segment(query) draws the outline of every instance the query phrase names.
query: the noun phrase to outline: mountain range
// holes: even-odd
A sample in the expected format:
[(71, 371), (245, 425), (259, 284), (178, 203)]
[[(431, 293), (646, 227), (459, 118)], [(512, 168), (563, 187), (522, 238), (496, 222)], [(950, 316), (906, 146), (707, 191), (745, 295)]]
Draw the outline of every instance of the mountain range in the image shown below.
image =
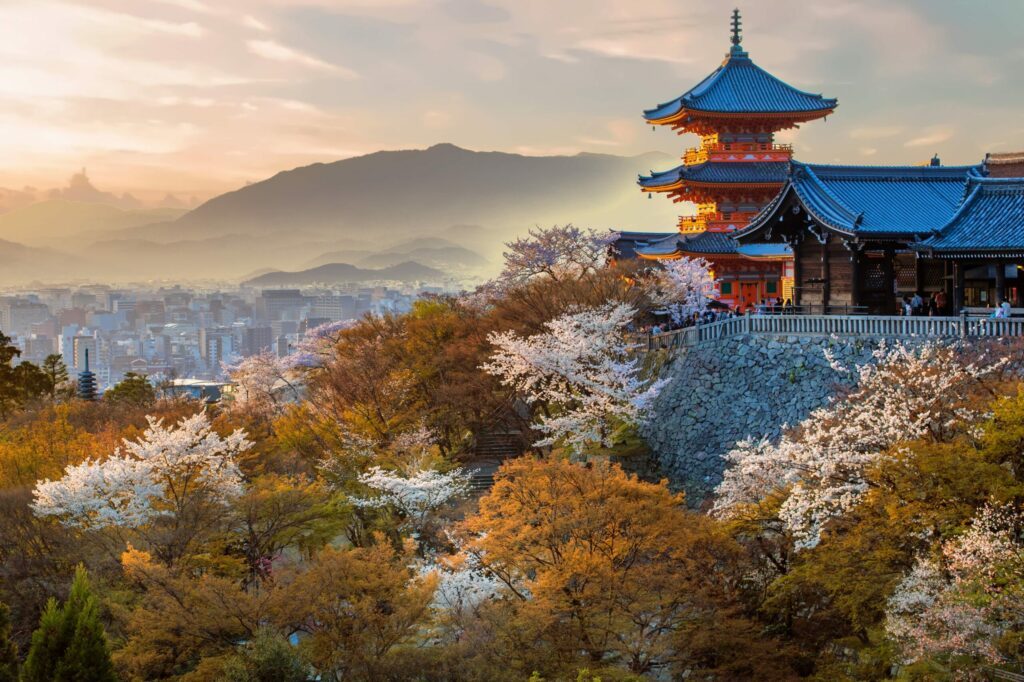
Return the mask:
[[(93, 202), (53, 199), (0, 214), (0, 240), (50, 249), (35, 256), (34, 278), (65, 281), (78, 278), (106, 281), (166, 279), (237, 281), (255, 271), (295, 272), (332, 264), (347, 264), (360, 270), (377, 270), (412, 262), (459, 278), (472, 279), (491, 275), (498, 267), (503, 243), (535, 226), (569, 223), (600, 229), (673, 229), (675, 209), (666, 202), (647, 202), (635, 186), (635, 174), (672, 163), (667, 155), (653, 154), (631, 157), (584, 153), (572, 156), (529, 156), (500, 152), (477, 152), (442, 143), (423, 150), (384, 151), (325, 164), (320, 163), (293, 169), (216, 197), (190, 211), (175, 208), (139, 209)], [(0, 283), (24, 282), (22, 274), (1, 269)]]
[(376, 281), (419, 282), (439, 282), (447, 278), (446, 273), (415, 262), (407, 261), (389, 267), (376, 269), (364, 269), (345, 263), (333, 263), (296, 272), (275, 271), (263, 274), (243, 282), (243, 284), (254, 287), (272, 287), (301, 286), (317, 284), (343, 284)]

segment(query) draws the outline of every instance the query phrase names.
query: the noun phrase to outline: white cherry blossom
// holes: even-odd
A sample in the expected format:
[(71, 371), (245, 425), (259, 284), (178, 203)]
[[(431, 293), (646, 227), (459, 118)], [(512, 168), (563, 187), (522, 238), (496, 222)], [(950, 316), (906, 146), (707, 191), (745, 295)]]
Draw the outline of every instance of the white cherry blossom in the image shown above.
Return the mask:
[(87, 460), (81, 464), (68, 466), (63, 477), (57, 481), (45, 480), (36, 484), (32, 509), (36, 515), (57, 517), (65, 526), (94, 529), (116, 526), (136, 529), (161, 516), (180, 514), (191, 501), (199, 498), (216, 503), (225, 503), (242, 492), (242, 478), (234, 458), (252, 446), (240, 429), (224, 439), (213, 431), (205, 412), (183, 419), (176, 427), (165, 427), (161, 420), (148, 416), (149, 426), (137, 442), (126, 441), (111, 457), (101, 461)]
[(778, 514), (786, 529), (794, 535), (798, 549), (816, 546), (823, 526), (855, 505), (868, 487), (863, 476), (866, 467), (898, 442), (928, 436), (943, 440), (981, 418), (969, 405), (969, 395), (989, 375), (1003, 365), (1005, 361), (967, 360), (953, 348), (935, 342), (912, 348), (902, 344), (882, 345), (875, 353), (874, 361), (851, 370), (858, 384), (850, 395), (814, 412), (794, 430), (783, 435), (776, 445), (765, 441), (743, 441), (724, 456), (730, 465), (716, 491), (715, 514), (728, 517), (745, 505), (755, 503), (774, 491), (787, 492)]
[(667, 381), (641, 378), (641, 361), (632, 354), (623, 331), (636, 314), (635, 308), (623, 303), (611, 302), (603, 306), (568, 313), (546, 323), (547, 331), (527, 338), (521, 337), (513, 332), (493, 333), (488, 338), (497, 349), (482, 369), (500, 378), (504, 384), (516, 388), (529, 403), (543, 402), (551, 412), (539, 418), (538, 429), (548, 435), (536, 445), (550, 445), (562, 440), (579, 453), (587, 444), (611, 444), (611, 425), (615, 422), (636, 423), (648, 413), (651, 403)]

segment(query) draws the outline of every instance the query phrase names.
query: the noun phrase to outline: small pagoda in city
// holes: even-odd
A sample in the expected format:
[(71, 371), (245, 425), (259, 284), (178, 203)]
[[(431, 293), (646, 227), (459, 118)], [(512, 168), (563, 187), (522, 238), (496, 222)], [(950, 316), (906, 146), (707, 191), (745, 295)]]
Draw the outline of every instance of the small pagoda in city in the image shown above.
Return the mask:
[(742, 47), (740, 11), (734, 10), (732, 18), (732, 45), (720, 67), (681, 96), (644, 112), (644, 119), (653, 126), (668, 126), (680, 134), (691, 133), (700, 136), (700, 146), (685, 151), (681, 166), (638, 178), (641, 190), (648, 193), (664, 193), (674, 201), (696, 203), (696, 215), (681, 216), (677, 234), (623, 233), (621, 243), (630, 254), (651, 260), (702, 257), (711, 262), (718, 284), (720, 301), (743, 308), (771, 298), (790, 299), (793, 277), (791, 252), (783, 245), (738, 245), (729, 234), (744, 228), (758, 212), (778, 194), (787, 178), (793, 151), (790, 145), (775, 143), (775, 133), (827, 116), (835, 110), (838, 100), (797, 90), (757, 66)]

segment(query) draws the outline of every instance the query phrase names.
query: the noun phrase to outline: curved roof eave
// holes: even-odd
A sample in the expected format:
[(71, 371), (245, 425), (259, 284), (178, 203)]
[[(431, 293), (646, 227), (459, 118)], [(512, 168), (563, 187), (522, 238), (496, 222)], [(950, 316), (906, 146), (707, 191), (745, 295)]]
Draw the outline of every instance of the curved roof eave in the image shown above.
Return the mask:
[(793, 190), (792, 184), (791, 180), (787, 180), (776, 196), (757, 213), (743, 229), (739, 230), (732, 234), (732, 238), (739, 242), (755, 235), (765, 228), (774, 216), (776, 209)]

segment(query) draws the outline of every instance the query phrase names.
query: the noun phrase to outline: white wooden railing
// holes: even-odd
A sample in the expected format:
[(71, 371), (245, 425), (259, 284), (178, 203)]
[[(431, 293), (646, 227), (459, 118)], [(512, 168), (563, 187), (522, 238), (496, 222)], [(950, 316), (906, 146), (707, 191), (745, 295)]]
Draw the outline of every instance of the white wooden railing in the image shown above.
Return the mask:
[(833, 315), (749, 315), (657, 334), (638, 336), (638, 344), (650, 350), (693, 346), (703, 342), (747, 334), (772, 335), (827, 335), (887, 338), (929, 337), (933, 338), (1024, 337), (1024, 318), (948, 317), (916, 317), (855, 315), (851, 316)]

